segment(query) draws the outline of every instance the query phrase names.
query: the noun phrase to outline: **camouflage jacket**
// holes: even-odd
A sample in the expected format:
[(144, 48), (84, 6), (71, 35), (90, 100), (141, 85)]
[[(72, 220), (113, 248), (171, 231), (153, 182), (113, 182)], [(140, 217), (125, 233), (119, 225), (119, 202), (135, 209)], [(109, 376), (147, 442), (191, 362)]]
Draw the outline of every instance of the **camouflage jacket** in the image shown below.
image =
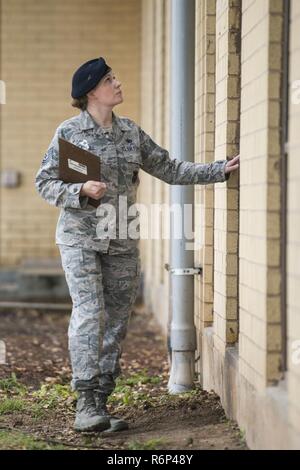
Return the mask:
[(207, 164), (198, 164), (169, 158), (169, 152), (158, 145), (134, 122), (127, 118), (120, 117), (113, 113), (113, 120), (112, 133), (108, 134), (92, 118), (88, 111), (83, 111), (78, 115), (60, 124), (44, 157), (36, 177), (36, 188), (40, 195), (49, 203), (61, 208), (56, 230), (56, 244), (61, 244), (79, 246), (105, 252), (120, 253), (136, 249), (138, 240), (129, 238), (122, 239), (117, 232), (116, 237), (102, 236), (96, 231), (99, 220), (99, 213), (96, 208), (88, 203), (88, 198), (80, 196), (80, 190), (83, 184), (64, 183), (58, 176), (58, 136), (63, 138), (78, 146), (84, 148), (99, 156), (101, 163), (101, 181), (106, 183), (107, 189), (101, 200), (101, 204), (98, 209), (105, 204), (111, 204), (118, 214), (120, 196), (126, 196), (128, 207), (135, 203), (139, 180), (138, 173), (141, 169), (167, 183), (175, 185), (204, 184), (223, 182), (228, 179), (230, 173), (225, 175), (225, 166), (228, 160), (220, 160)]

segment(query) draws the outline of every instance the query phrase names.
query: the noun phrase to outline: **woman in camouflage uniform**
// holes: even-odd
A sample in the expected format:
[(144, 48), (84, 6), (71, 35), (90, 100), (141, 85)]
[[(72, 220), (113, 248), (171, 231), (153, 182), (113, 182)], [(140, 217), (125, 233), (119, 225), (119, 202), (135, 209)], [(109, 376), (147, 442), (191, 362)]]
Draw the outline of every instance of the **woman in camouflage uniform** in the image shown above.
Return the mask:
[[(56, 233), (56, 242), (60, 251), (62, 263), (73, 304), (68, 334), (72, 373), (72, 386), (78, 393), (75, 427), (78, 431), (110, 430), (115, 431), (128, 428), (128, 424), (124, 420), (108, 414), (106, 406), (107, 399), (114, 389), (116, 378), (120, 372), (121, 344), (125, 336), (132, 307), (136, 297), (140, 274), (140, 262), (137, 237), (125, 237), (119, 233), (119, 219), (122, 214), (121, 207), (126, 199), (125, 217), (129, 223), (133, 217), (128, 215), (127, 208), (134, 204), (139, 183), (138, 173), (140, 169), (170, 184), (207, 184), (226, 181), (232, 171), (239, 167), (239, 156), (230, 161), (221, 160), (206, 164), (197, 164), (170, 159), (168, 151), (158, 146), (133, 120), (116, 116), (112, 109), (123, 101), (121, 85), (102, 57), (85, 62), (73, 75), (72, 86), (73, 106), (80, 108), (80, 114), (60, 124), (46, 153), (36, 177), (36, 189), (46, 201), (61, 208)], [(101, 181), (89, 181), (77, 184), (65, 183), (58, 177), (58, 140), (59, 136), (99, 156), (101, 163)], [(89, 198), (101, 199), (100, 208), (109, 205), (117, 212), (113, 223), (114, 234), (99, 233), (99, 211), (89, 203)]]

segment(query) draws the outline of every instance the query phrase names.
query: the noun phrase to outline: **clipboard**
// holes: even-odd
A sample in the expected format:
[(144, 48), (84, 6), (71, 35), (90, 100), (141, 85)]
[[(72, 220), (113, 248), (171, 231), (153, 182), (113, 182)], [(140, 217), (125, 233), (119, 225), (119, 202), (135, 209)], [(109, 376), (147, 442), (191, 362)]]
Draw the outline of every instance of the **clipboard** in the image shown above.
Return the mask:
[[(100, 181), (101, 173), (101, 162), (98, 156), (86, 150), (75, 145), (64, 139), (59, 137), (59, 179), (66, 183), (83, 183), (90, 180)], [(89, 197), (87, 202), (96, 208), (100, 205), (100, 201)]]

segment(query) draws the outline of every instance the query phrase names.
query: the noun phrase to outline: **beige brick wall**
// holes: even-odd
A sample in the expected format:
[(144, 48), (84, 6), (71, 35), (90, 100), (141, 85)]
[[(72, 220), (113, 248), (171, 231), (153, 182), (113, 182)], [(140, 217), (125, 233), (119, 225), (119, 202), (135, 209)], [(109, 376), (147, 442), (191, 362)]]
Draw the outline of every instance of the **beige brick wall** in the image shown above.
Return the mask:
[(269, 10), (269, 50), (268, 54), (269, 66), (269, 75), (268, 80), (269, 96), (268, 119), (269, 123), (267, 173), (267, 219), (266, 223), (267, 231), (267, 304), (266, 308), (267, 314), (267, 331), (266, 342), (267, 354), (266, 375), (268, 384), (275, 383), (282, 378), (281, 363), (282, 348), (281, 339), (281, 318), (278, 314), (278, 308), (274, 312), (273, 304), (279, 306), (281, 301), (281, 267), (280, 260), (281, 244), (280, 221), (281, 199), (282, 184), (279, 173), (281, 154), (281, 130), (280, 126), (282, 90), (282, 53), (283, 31), (283, 0), (274, 2), (270, 1)]
[[(154, 71), (155, 69), (153, 88), (153, 100), (154, 104), (153, 115), (154, 125), (153, 134), (153, 138), (159, 145), (163, 146), (164, 126), (164, 115), (165, 109), (164, 105), (165, 93), (164, 83), (165, 63), (164, 65), (165, 57), (164, 26), (165, 20), (165, 3), (160, 0), (154, 0), (154, 12), (155, 16), (154, 27)], [(161, 240), (162, 234), (162, 219), (154, 221), (159, 224), (160, 228), (159, 234), (161, 239), (153, 240), (152, 248), (154, 257), (154, 278), (158, 284), (163, 284), (163, 244)], [(163, 201), (163, 187), (165, 184), (157, 178), (152, 178), (153, 192), (153, 202), (160, 205)], [(155, 303), (156, 297), (153, 300)]]
[[(154, 39), (153, 35), (154, 21), (154, 14), (153, 5), (147, 0), (142, 0), (142, 7), (141, 62), (141, 127), (150, 135), (153, 131), (153, 88), (154, 84), (153, 80), (154, 56)], [(152, 277), (152, 263), (151, 242), (147, 240), (141, 240), (140, 245), (141, 249), (141, 253), (145, 283), (145, 300), (148, 306), (151, 303), (147, 296), (147, 286)], [(140, 179), (141, 183), (139, 189), (139, 199), (143, 204), (147, 204), (152, 198), (152, 184), (151, 177), (145, 173), (141, 172)]]
[(287, 295), (288, 333), (288, 367), (289, 373), (288, 380), (288, 384), (290, 404), (290, 422), (295, 429), (300, 433), (300, 407), (299, 403), (300, 383), (300, 298), (299, 290), (300, 280), (300, 173), (299, 151), (300, 149), (300, 138), (299, 134), (300, 124), (300, 86), (295, 82), (300, 80), (300, 2), (296, 0), (292, 0), (291, 7), (290, 48), (290, 96), (289, 135), (288, 168), (288, 207), (287, 268), (288, 296)]
[[(196, 242), (204, 244), (195, 251), (195, 262), (203, 266), (203, 276), (195, 278), (195, 319), (198, 341), (197, 370), (202, 372), (205, 386), (218, 392), (228, 414), (245, 427), (249, 441), (259, 449), (266, 443), (278, 449), (282, 438), (283, 446), (292, 447), (296, 433), (289, 433), (289, 422), (299, 431), (300, 411), (298, 401), (300, 386), (299, 355), (295, 349), (300, 338), (300, 303), (297, 289), (299, 276), (299, 166), (297, 154), (300, 141), (298, 136), (300, 121), (300, 92), (294, 93), (299, 103), (290, 106), (290, 146), (288, 160), (288, 355), (287, 390), (284, 382), (277, 382), (281, 377), (279, 366), (281, 349), (280, 206), (280, 134), (282, 22), (282, 0), (216, 0), (216, 9), (212, 0), (196, 0), (196, 68), (195, 101), (196, 161), (204, 162), (233, 157), (240, 149), (241, 159), (240, 172), (231, 176), (229, 182), (210, 186), (195, 187), (195, 203), (204, 205), (195, 215)], [(157, 4), (148, 0), (143, 1), (144, 44), (143, 55), (148, 55), (143, 64), (142, 124), (155, 139), (169, 148), (168, 121), (169, 103), (160, 97), (161, 89), (169, 87), (168, 64), (170, 3), (166, 2), (165, 35), (163, 40), (160, 20), (154, 27)], [(143, 244), (146, 290), (150, 305), (161, 323), (165, 326), (166, 310), (156, 296), (162, 294), (168, 299), (167, 272), (162, 279), (159, 268), (161, 259), (168, 261), (168, 241), (157, 245), (151, 242)], [(300, 78), (299, 31), (300, 13), (298, 0), (292, 0), (291, 47), (291, 84)], [(161, 195), (159, 183), (153, 186), (153, 179), (146, 175), (141, 197), (149, 203), (157, 197), (166, 202), (169, 188), (165, 184)], [(153, 75), (159, 80), (153, 101), (154, 86), (145, 80), (154, 67)], [(239, 40), (240, 3), (242, 7), (241, 43)], [(165, 59), (160, 56), (163, 48), (159, 38), (165, 42)], [(165, 86), (159, 79), (163, 67)], [(238, 348), (228, 348), (238, 340)], [(237, 366), (233, 367), (233, 356)], [(201, 371), (200, 362), (205, 364)]]
[[(164, 30), (165, 34), (164, 38), (165, 44), (165, 58), (164, 65), (165, 69), (164, 78), (164, 85), (165, 95), (164, 104), (165, 108), (164, 117), (164, 126), (163, 147), (169, 149), (170, 147), (170, 92), (170, 82), (171, 78), (170, 65), (170, 55), (171, 43), (170, 39), (171, 29), (171, 0), (165, 0), (165, 21)], [(164, 281), (164, 289), (165, 301), (164, 314), (169, 316), (169, 273), (164, 268), (164, 273), (163, 277)], [(166, 238), (163, 242), (164, 246), (163, 253), (163, 265), (169, 263), (169, 240)], [(164, 201), (168, 206), (169, 202), (169, 196), (170, 188), (168, 184), (163, 184), (163, 197)]]
[(57, 256), (58, 252), (54, 243), (55, 226), (59, 210), (50, 206), (37, 195), (34, 185), (34, 178), (43, 156), (58, 124), (76, 113), (75, 109), (70, 106), (70, 83), (73, 72), (84, 61), (103, 55), (119, 77), (123, 85), (125, 99), (124, 103), (115, 109), (117, 114), (126, 115), (135, 120), (139, 120), (140, 66), (140, 18), (141, 2), (137, 0), (101, 0), (97, 1), (89, 0), (83, 3), (79, 0), (1, 0), (1, 38), (1, 79), (7, 83), (7, 105), (1, 105), (1, 152), (0, 161), (1, 169), (12, 168), (22, 172), (22, 184), (18, 189), (0, 189), (0, 253), (2, 265), (14, 265), (27, 258)]
[[(151, 135), (154, 129), (153, 114), (154, 60), (154, 35), (153, 31), (154, 25), (154, 3), (148, 0), (142, 0), (142, 10), (141, 61), (141, 105), (140, 109), (141, 113), (141, 125), (144, 130)], [(147, 305), (151, 305), (151, 294), (147, 288), (148, 283), (151, 282), (153, 268), (152, 263), (151, 241), (147, 240), (141, 240), (140, 244), (141, 250), (141, 254), (145, 284), (145, 300)], [(139, 199), (141, 203), (146, 204), (148, 208), (152, 198), (152, 178), (147, 174), (141, 171), (140, 178)]]
[[(238, 204), (239, 200), (238, 191), (238, 173), (230, 176), (228, 183), (215, 185), (214, 240), (214, 342), (217, 349), (224, 352), (227, 345), (237, 342), (238, 332), (237, 310), (238, 294), (237, 260), (238, 256)], [(239, 153), (239, 114), (240, 78), (240, 0), (216, 0), (216, 51), (215, 142), (214, 160), (231, 158)]]
[(281, 351), (280, 336), (280, 198), (279, 162), (280, 158), (280, 118), (282, 14), (282, 2), (265, 0), (243, 1), (242, 32), (242, 75), (241, 98), (241, 140), (240, 144), (242, 160), (240, 175), (240, 320), (239, 344), (240, 348), (240, 372), (257, 388), (264, 387), (266, 383), (280, 378), (279, 365)]
[[(170, 82), (169, 57), (170, 51), (170, 0), (142, 0), (142, 62), (141, 85), (141, 124), (144, 130), (162, 147), (169, 149), (169, 104)], [(169, 261), (169, 240), (162, 238), (162, 218), (157, 216), (151, 219), (151, 227), (159, 225), (160, 229), (157, 233), (158, 239), (141, 240), (141, 254), (145, 279), (145, 301), (148, 308), (156, 312), (157, 317), (162, 327), (166, 331), (168, 316), (168, 291), (169, 285), (167, 272), (163, 265)], [(141, 182), (139, 192), (139, 201), (147, 206), (150, 215), (150, 204), (168, 204), (169, 198), (169, 185), (141, 171)]]
[[(196, 1), (196, 72), (195, 95), (195, 161), (206, 163), (214, 160), (214, 137), (215, 115), (215, 30), (216, 16), (215, 12), (216, 4), (215, 0)], [(201, 355), (201, 334), (205, 326), (211, 325), (213, 317), (213, 223), (214, 189), (213, 185), (202, 186), (197, 185), (195, 189), (195, 241), (196, 245), (195, 256), (195, 265), (203, 267), (202, 276), (195, 277), (195, 322), (197, 330), (198, 346), (197, 357)], [(199, 361), (196, 366), (200, 368)]]

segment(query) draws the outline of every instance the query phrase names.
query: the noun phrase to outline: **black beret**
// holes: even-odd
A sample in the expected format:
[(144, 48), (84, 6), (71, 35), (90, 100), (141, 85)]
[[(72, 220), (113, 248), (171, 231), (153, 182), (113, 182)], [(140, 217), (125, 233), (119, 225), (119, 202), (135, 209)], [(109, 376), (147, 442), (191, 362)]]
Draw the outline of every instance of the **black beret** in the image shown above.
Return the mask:
[(79, 98), (83, 96), (94, 88), (105, 75), (111, 70), (102, 57), (90, 60), (80, 66), (75, 72), (72, 79), (72, 88), (71, 95), (73, 99)]

